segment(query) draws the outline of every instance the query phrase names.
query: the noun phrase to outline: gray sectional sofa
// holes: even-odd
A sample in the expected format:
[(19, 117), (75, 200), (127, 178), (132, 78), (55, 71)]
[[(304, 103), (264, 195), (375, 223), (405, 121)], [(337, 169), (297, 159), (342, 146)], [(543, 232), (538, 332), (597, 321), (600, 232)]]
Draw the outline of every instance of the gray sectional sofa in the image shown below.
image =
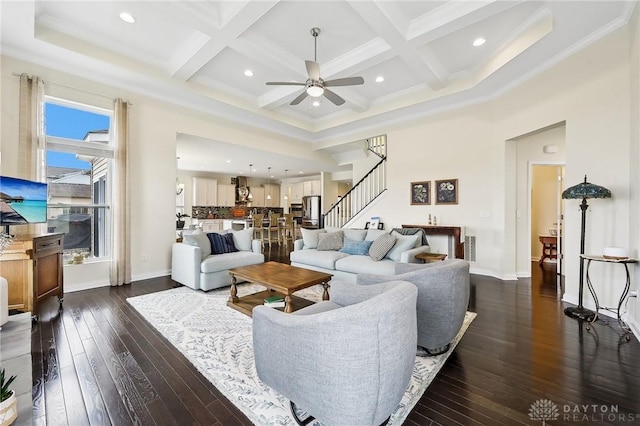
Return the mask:
[[(290, 254), (291, 265), (332, 274), (334, 279), (356, 282), (357, 274), (364, 273), (390, 276), (396, 274), (396, 265), (400, 263), (421, 263), (420, 259), (416, 261), (415, 255), (422, 252), (430, 252), (430, 247), (424, 241), (421, 232), (414, 235), (402, 235), (395, 232), (373, 229), (326, 228), (328, 229), (313, 230), (302, 229), (303, 239), (294, 241), (294, 250)], [(376, 260), (366, 252), (366, 242), (372, 245), (383, 234), (394, 236), (396, 240), (389, 252), (380, 260)], [(327, 234), (333, 234), (340, 231), (343, 235), (343, 245), (337, 249), (322, 247), (321, 240), (325, 240)], [(361, 254), (350, 254), (344, 250), (346, 246), (358, 246), (358, 242), (363, 246)]]

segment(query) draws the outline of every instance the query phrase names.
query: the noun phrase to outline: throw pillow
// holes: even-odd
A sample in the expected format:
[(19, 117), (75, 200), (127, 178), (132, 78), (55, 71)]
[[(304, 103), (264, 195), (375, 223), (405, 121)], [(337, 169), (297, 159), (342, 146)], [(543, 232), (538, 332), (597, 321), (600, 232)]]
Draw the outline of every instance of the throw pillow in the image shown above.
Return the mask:
[(200, 247), (201, 251), (202, 260), (211, 254), (211, 244), (206, 234), (203, 233), (201, 229), (197, 229), (189, 234), (183, 232), (183, 243), (194, 246)]
[(207, 236), (211, 243), (211, 248), (212, 254), (221, 254), (234, 252), (238, 251), (234, 244), (233, 235), (229, 233), (225, 234), (212, 233), (208, 233)]
[(250, 227), (243, 230), (230, 230), (231, 234), (233, 235), (233, 239), (235, 247), (240, 251), (252, 251), (252, 243), (254, 227)]
[(348, 254), (357, 255), (368, 255), (370, 247), (374, 241), (360, 241), (354, 240), (347, 238), (345, 233), (345, 235), (343, 246), (340, 251)]
[(322, 233), (318, 234), (319, 239), (317, 247), (317, 250), (321, 251), (336, 250), (340, 250), (343, 245), (343, 235), (344, 235), (342, 231), (335, 231), (337, 232), (326, 233)]
[(374, 241), (381, 235), (385, 234), (389, 234), (389, 232), (384, 230), (373, 229), (369, 228), (371, 229), (365, 230), (367, 231), (365, 239), (367, 241)]
[(420, 233), (408, 234), (404, 234), (394, 231), (390, 233), (398, 238), (404, 237), (402, 238), (414, 238), (415, 242), (414, 247), (420, 247), (422, 244), (422, 234)]
[(384, 233), (376, 238), (371, 245), (369, 251), (369, 255), (373, 261), (379, 261), (383, 259), (387, 253), (391, 250), (396, 242), (396, 237), (388, 233)]
[(327, 231), (324, 229), (311, 229), (301, 228), (301, 231), (305, 249), (313, 249), (317, 248), (318, 243), (319, 239), (318, 237), (320, 233), (324, 233)]
[(361, 229), (351, 229), (345, 228), (343, 230), (345, 238), (348, 238), (355, 241), (364, 241), (367, 233), (367, 230)]
[(390, 234), (395, 237), (397, 240), (395, 244), (392, 248), (386, 255), (386, 257), (397, 262), (399, 262), (403, 252), (416, 247), (416, 243), (421, 236), (417, 234), (415, 235), (406, 235), (394, 234)]

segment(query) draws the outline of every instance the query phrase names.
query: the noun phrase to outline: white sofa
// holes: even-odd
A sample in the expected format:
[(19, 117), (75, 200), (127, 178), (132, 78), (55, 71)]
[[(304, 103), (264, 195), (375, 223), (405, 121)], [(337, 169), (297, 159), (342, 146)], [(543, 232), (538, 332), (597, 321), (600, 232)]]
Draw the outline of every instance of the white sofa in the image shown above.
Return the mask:
[[(294, 250), (290, 254), (291, 265), (332, 274), (334, 279), (356, 282), (357, 274), (362, 273), (382, 275), (396, 275), (396, 264), (401, 263), (423, 263), (414, 256), (423, 252), (429, 252), (430, 248), (427, 244), (423, 244), (423, 233), (418, 233), (412, 236), (406, 235), (400, 235), (392, 231), (392, 235), (397, 236), (396, 244), (383, 259), (377, 261), (367, 254), (349, 254), (339, 250), (318, 250), (317, 246), (320, 234), (335, 232), (339, 228), (330, 228), (322, 230), (302, 230), (303, 238), (294, 242)], [(381, 234), (389, 234), (389, 231), (373, 229), (365, 230), (344, 228), (339, 230), (343, 231), (344, 238), (353, 241), (375, 241)]]
[(253, 240), (253, 227), (241, 231), (227, 230), (216, 232), (221, 234), (233, 233), (233, 241), (238, 251), (220, 254), (212, 254), (211, 245), (207, 235), (199, 229), (191, 232), (183, 232), (183, 243), (174, 243), (172, 249), (172, 269), (171, 276), (174, 281), (189, 287), (206, 291), (230, 285), (231, 277), (228, 272), (229, 269), (249, 265), (263, 263), (264, 257), (260, 240)]

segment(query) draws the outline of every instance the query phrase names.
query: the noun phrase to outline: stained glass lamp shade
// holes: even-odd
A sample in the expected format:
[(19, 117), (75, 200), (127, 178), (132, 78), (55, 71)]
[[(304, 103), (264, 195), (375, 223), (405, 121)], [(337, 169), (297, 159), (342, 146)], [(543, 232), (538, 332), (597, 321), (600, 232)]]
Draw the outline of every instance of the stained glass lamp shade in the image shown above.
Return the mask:
[[(611, 191), (601, 186), (589, 183), (585, 174), (584, 181), (563, 191), (562, 196), (563, 199), (582, 199), (580, 206), (582, 212), (581, 227), (580, 254), (584, 254), (585, 242), (586, 213), (588, 206), (586, 199), (597, 198), (611, 198)], [(579, 295), (579, 303), (577, 307), (571, 307), (565, 308), (564, 313), (568, 316), (581, 320), (592, 321), (595, 317), (595, 312), (583, 307), (584, 262), (584, 259), (580, 257)]]

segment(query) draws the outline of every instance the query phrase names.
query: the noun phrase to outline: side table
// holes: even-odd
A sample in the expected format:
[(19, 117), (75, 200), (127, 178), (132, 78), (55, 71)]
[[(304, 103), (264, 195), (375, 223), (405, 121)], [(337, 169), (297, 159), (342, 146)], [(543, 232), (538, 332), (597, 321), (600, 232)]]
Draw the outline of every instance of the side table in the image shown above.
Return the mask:
[[(617, 316), (617, 321), (626, 334), (626, 339), (630, 340), (629, 332), (631, 333), (630, 327), (622, 320), (620, 312), (623, 303), (629, 292), (631, 280), (627, 264), (638, 263), (638, 259), (628, 258), (612, 258), (608, 257), (583, 254), (579, 256), (587, 261), (586, 272), (586, 277), (587, 285), (596, 305), (595, 316), (591, 322), (596, 322), (598, 315), (598, 311), (601, 309), (616, 312)], [(589, 273), (589, 268), (592, 261), (611, 263), (616, 263), (624, 265), (626, 276), (626, 283), (618, 303), (617, 308), (613, 308), (601, 307), (591, 281)]]
[(542, 252), (541, 256), (539, 260), (539, 265), (542, 266), (545, 258), (553, 259), (557, 259), (557, 243), (558, 237), (549, 235), (540, 235), (539, 240), (542, 244)]
[(422, 252), (423, 253), (416, 254), (414, 258), (419, 259), (426, 263), (437, 261), (442, 261), (446, 259), (447, 255), (447, 254), (434, 253)]

